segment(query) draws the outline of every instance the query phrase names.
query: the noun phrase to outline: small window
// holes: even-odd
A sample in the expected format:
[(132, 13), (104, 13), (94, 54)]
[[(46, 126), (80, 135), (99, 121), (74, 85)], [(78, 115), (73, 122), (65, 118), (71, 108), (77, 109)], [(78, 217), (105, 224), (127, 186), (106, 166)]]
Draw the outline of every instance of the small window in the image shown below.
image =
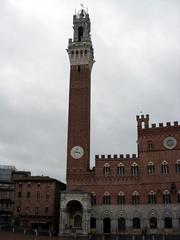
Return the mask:
[(48, 211), (48, 207), (45, 207), (45, 212), (47, 215)]
[(17, 206), (17, 212), (20, 212), (20, 206)]
[(148, 149), (149, 151), (153, 151), (154, 149), (153, 143), (154, 142), (150, 141), (148, 143)]
[(96, 195), (93, 191), (91, 194), (91, 205), (96, 205)]
[(78, 41), (81, 42), (83, 37), (83, 27), (81, 25), (78, 29)]
[(117, 168), (117, 175), (120, 176), (124, 176), (125, 170), (124, 165), (121, 163), (120, 162)]
[(80, 65), (78, 65), (78, 72), (80, 72), (81, 68), (80, 69)]
[(180, 189), (177, 194), (177, 202), (180, 203)]
[(92, 217), (90, 219), (90, 227), (91, 229), (95, 229), (96, 227), (96, 218)]
[(22, 196), (22, 192), (18, 192), (18, 198), (21, 198)]
[(31, 182), (28, 182), (28, 187), (31, 187)]
[(27, 194), (27, 198), (30, 198), (30, 192), (28, 190)]
[(156, 193), (154, 191), (150, 191), (148, 197), (148, 203), (151, 204), (156, 204)]

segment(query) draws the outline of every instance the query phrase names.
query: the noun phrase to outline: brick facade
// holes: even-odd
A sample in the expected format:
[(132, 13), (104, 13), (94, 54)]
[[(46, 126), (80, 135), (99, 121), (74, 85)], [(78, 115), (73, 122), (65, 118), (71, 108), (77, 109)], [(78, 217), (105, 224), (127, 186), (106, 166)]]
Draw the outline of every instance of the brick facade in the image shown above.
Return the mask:
[[(153, 123), (150, 127), (149, 120), (149, 115), (136, 116), (137, 124), (137, 154), (130, 155), (130, 154), (123, 155), (119, 154), (95, 156), (95, 166), (92, 170), (89, 168), (90, 132), (90, 75), (93, 62), (93, 50), (90, 38), (90, 28), (86, 29), (90, 24), (89, 15), (83, 10), (73, 17), (74, 28), (74, 39), (69, 40), (68, 52), (71, 66), (70, 75), (69, 114), (68, 136), (67, 159), (67, 192), (62, 194), (60, 214), (60, 219), (61, 223), (60, 230), (60, 235), (71, 234), (72, 229), (80, 234), (87, 234), (91, 232), (102, 233), (112, 233), (128, 231), (140, 231), (143, 229), (150, 231), (155, 231), (159, 233), (163, 231), (179, 231), (180, 223), (180, 126), (177, 121), (172, 124), (168, 122), (165, 126), (162, 122), (157, 126)], [(84, 63), (84, 50), (90, 55)]]

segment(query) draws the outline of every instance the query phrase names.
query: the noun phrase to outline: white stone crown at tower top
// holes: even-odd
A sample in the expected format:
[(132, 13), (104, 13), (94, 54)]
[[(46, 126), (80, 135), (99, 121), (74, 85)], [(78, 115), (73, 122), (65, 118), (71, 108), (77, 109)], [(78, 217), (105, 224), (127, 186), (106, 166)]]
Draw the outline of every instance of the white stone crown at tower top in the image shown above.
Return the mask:
[(69, 43), (67, 51), (68, 51), (71, 66), (72, 65), (89, 65), (90, 69), (91, 69), (94, 62), (94, 57), (93, 48), (91, 40), (90, 29), (91, 31), (91, 25), (89, 15), (83, 8), (82, 10), (78, 11), (78, 13), (73, 16), (73, 30), (74, 34), (73, 35), (73, 39), (69, 39)]

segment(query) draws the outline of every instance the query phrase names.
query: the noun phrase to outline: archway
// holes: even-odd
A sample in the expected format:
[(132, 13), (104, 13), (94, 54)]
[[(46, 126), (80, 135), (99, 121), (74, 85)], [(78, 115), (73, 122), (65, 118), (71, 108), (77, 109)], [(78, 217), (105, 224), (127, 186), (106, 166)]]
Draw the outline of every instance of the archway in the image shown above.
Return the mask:
[(103, 221), (103, 232), (106, 233), (111, 233), (111, 219), (109, 218), (104, 218)]
[(157, 218), (153, 217), (152, 216), (149, 220), (150, 229), (151, 228), (157, 228)]
[(138, 217), (134, 218), (133, 219), (133, 228), (136, 229), (140, 229), (141, 225), (140, 227), (140, 218), (136, 218)]
[(126, 227), (126, 222), (125, 218), (119, 218), (118, 221), (118, 232), (125, 231)]
[(71, 200), (73, 201), (68, 202), (67, 207), (67, 211), (69, 218), (69, 223), (68, 221), (69, 228), (82, 229), (82, 219), (83, 211), (82, 211), (83, 209), (81, 203), (75, 200)]

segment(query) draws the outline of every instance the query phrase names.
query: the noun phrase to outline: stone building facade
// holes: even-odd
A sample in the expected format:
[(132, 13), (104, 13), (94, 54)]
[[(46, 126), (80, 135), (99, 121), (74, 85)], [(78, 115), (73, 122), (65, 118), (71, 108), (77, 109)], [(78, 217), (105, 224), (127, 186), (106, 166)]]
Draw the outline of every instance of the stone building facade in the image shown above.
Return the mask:
[(15, 227), (18, 227), (22, 229), (29, 230), (37, 229), (39, 231), (45, 231), (54, 230), (57, 234), (59, 227), (59, 213), (60, 191), (65, 190), (66, 186), (65, 184), (55, 179), (45, 176), (29, 176), (27, 177), (15, 177), (14, 180), (15, 185), (14, 208), (14, 214)]
[(139, 232), (144, 229), (150, 232), (155, 232), (160, 233), (165, 231), (172, 232), (178, 232), (180, 228), (180, 126), (176, 120), (172, 125), (169, 121), (165, 124), (161, 123), (157, 126), (149, 123), (149, 115), (136, 116), (137, 126), (137, 154), (129, 155), (131, 154), (95, 155), (95, 167), (90, 170), (90, 126), (91, 72), (94, 61), (93, 48), (90, 35), (90, 23), (89, 14), (82, 9), (73, 18), (73, 23), (74, 35), (73, 40), (69, 39), (68, 53), (70, 61), (70, 79), (69, 102), (68, 136), (67, 155), (67, 191), (61, 194), (60, 225), (60, 235), (68, 235), (74, 232), (84, 235), (91, 233), (110, 233)]

